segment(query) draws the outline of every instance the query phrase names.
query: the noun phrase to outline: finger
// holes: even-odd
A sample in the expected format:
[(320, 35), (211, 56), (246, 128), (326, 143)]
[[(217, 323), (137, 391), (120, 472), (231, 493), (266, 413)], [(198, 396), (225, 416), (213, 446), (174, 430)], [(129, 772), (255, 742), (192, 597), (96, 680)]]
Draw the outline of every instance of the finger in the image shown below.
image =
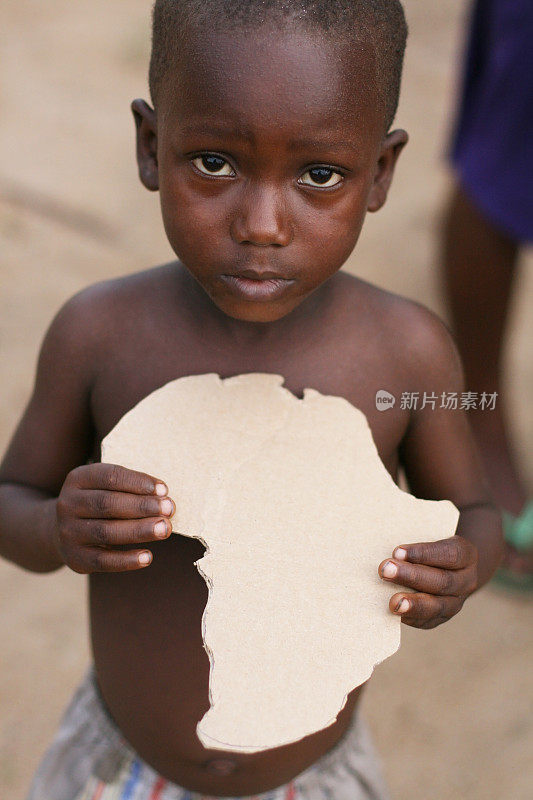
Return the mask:
[(164, 498), (168, 493), (168, 488), (164, 482), (148, 474), (123, 467), (119, 465), (103, 463), (94, 463), (73, 470), (78, 488), (87, 489), (100, 489), (127, 492), (135, 494), (155, 494)]
[(81, 506), (77, 514), (82, 518), (103, 519), (136, 519), (148, 517), (157, 517), (161, 516), (170, 517), (175, 513), (175, 505), (171, 498), (159, 498), (147, 495), (130, 494), (118, 491), (106, 491), (89, 489), (79, 494)]
[(451, 618), (460, 610), (463, 604), (463, 600), (455, 597), (438, 597), (423, 593), (407, 594), (397, 593), (390, 598), (389, 608), (394, 614), (399, 615), (404, 623), (418, 628), (432, 628)]
[(471, 564), (476, 556), (476, 549), (474, 545), (463, 537), (457, 535), (435, 542), (431, 542), (402, 545), (394, 550), (393, 555), (395, 559), (407, 561), (445, 569), (461, 569)]
[(422, 565), (396, 561), (389, 559), (381, 563), (378, 569), (379, 574), (384, 580), (413, 589), (417, 591), (437, 595), (451, 595), (460, 594), (463, 588), (462, 572), (458, 571), (439, 569)]
[(83, 571), (88, 573), (99, 572), (118, 572), (129, 571), (143, 568), (149, 565), (152, 561), (152, 553), (148, 550), (144, 549), (124, 551), (118, 551), (108, 550), (101, 548), (95, 547), (86, 549), (84, 555), (84, 566)]
[(86, 519), (80, 520), (81, 528), (78, 541), (82, 541), (86, 544), (103, 547), (114, 547), (120, 545), (130, 545), (147, 542), (156, 541), (167, 538), (172, 533), (172, 526), (168, 519), (160, 518), (150, 518), (130, 520), (111, 520), (113, 521)]

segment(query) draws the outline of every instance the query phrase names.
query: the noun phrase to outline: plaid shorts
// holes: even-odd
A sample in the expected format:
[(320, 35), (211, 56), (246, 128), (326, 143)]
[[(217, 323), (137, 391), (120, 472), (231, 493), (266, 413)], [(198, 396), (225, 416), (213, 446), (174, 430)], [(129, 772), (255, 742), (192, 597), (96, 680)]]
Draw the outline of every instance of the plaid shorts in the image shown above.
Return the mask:
[[(163, 778), (138, 756), (126, 741), (104, 704), (99, 691), (92, 664), (64, 713), (57, 733), (36, 772), (27, 800), (217, 800), (212, 797), (186, 789)], [(388, 800), (388, 795), (368, 732), (358, 714), (355, 714), (350, 727), (338, 743), (317, 761), (287, 784), (255, 796), (252, 800)]]

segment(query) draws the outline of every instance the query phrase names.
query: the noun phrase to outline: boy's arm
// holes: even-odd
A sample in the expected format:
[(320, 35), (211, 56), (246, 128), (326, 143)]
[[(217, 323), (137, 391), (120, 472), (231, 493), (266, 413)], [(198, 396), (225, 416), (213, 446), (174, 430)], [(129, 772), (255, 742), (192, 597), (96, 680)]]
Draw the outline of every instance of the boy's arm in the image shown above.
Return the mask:
[[(500, 513), (494, 505), (465, 411), (460, 409), (462, 393), (466, 391), (461, 363), (452, 338), (443, 323), (430, 312), (415, 306), (413, 317), (406, 326), (407, 367), (405, 374), (405, 392), (419, 393), (418, 407), (412, 410), (409, 426), (400, 449), (400, 456), (411, 491), (416, 497), (428, 499), (449, 499), (459, 508), (460, 516), (455, 536), (442, 542), (403, 545), (399, 542), (392, 558), (380, 564), (379, 571), (384, 579), (414, 590), (415, 594), (398, 592), (391, 599), (389, 608), (396, 613), (401, 613), (403, 621), (417, 627), (434, 627), (457, 613), (468, 596), (489, 580), (501, 559), (503, 542)], [(445, 399), (455, 392), (458, 397), (458, 409), (441, 408), (443, 394)], [(422, 409), (425, 394), (426, 402)]]
[(53, 321), (44, 339), (39, 358), (34, 391), (0, 467), (0, 555), (29, 570), (45, 573), (66, 564), (78, 573), (121, 571), (145, 568), (153, 558), (145, 543), (165, 538), (171, 534), (170, 518), (176, 509), (165, 485), (154, 477), (118, 466), (100, 463), (88, 464), (95, 436), (90, 404), (90, 398), (98, 367), (102, 363), (116, 314), (116, 292), (97, 285), (81, 292), (64, 305)]
[(0, 467), (0, 555), (28, 569), (43, 572), (57, 569), (63, 563), (56, 546), (56, 515), (55, 500), (69, 471), (89, 458), (92, 432), (90, 408), (90, 391), (96, 359), (89, 328), (93, 318), (86, 293), (80, 293), (66, 303), (54, 318), (44, 338), (39, 356), (33, 393), (15, 432)]

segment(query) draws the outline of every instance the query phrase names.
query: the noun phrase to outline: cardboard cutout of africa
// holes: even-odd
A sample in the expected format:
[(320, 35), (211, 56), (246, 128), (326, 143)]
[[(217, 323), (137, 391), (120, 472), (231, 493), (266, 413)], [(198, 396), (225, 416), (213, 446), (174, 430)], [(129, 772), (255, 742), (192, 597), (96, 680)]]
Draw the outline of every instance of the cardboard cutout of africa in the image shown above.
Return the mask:
[(398, 544), (445, 539), (454, 534), (459, 514), (452, 502), (419, 500), (397, 487), (380, 459), (365, 415), (344, 398), (324, 395), (308, 387), (301, 400), (283, 386), (283, 376), (266, 373), (243, 374), (222, 380), (216, 373), (178, 378), (150, 394), (121, 419), (102, 443), (102, 460), (148, 473), (166, 482), (177, 509), (172, 524), (174, 532), (201, 540), (207, 551), (195, 564), (208, 585), (208, 598), (202, 621), (203, 643), (210, 659), (209, 709), (197, 725), (197, 734), (204, 747), (251, 753), (294, 742), (333, 723), (351, 691), (370, 677), (374, 666), (394, 653), (400, 645), (400, 618), (389, 611), (388, 602), (395, 588), (379, 579), (377, 567)]

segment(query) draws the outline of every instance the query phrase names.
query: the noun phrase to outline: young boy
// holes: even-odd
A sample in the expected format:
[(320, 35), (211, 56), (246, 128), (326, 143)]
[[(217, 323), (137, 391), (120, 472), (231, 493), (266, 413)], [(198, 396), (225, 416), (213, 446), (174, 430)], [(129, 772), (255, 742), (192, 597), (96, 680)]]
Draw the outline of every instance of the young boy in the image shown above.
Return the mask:
[[(461, 512), (456, 536), (437, 543), (399, 547), (375, 569), (391, 584), (390, 610), (414, 627), (431, 628), (457, 614), (466, 598), (489, 579), (501, 555), (500, 517), (492, 505), (464, 413), (439, 403), (443, 394), (464, 391), (461, 367), (448, 331), (436, 317), (418, 305), (381, 290), (340, 270), (356, 244), (367, 211), (377, 211), (385, 202), (398, 155), (408, 139), (403, 130), (390, 131), (397, 103), (406, 30), (402, 9), (397, 0), (227, 0), (157, 0), (155, 7), (150, 86), (154, 109), (139, 99), (133, 103), (140, 177), (147, 189), (159, 190), (165, 230), (179, 261), (85, 289), (66, 303), (52, 323), (41, 350), (34, 393), (0, 467), (1, 554), (24, 568), (43, 573), (65, 565), (89, 577), (93, 665), (74, 697), (31, 788), (30, 800), (187, 798), (202, 795), (365, 799), (387, 797), (379, 771), (356, 709), (363, 687), (355, 688), (334, 724), (296, 743), (252, 755), (204, 749), (195, 734), (196, 724), (208, 708), (208, 658), (202, 646), (201, 619), (208, 591), (193, 562), (203, 554), (200, 542), (169, 533), (175, 506), (159, 476), (146, 475), (99, 462), (100, 441), (129, 409), (158, 387), (181, 376), (215, 372), (224, 377), (247, 372), (278, 372), (298, 397), (305, 387), (344, 397), (366, 414), (381, 459), (395, 481), (401, 465), (416, 497), (453, 500)], [(439, 400), (377, 410), (376, 393), (383, 388), (399, 399), (404, 391)]]

